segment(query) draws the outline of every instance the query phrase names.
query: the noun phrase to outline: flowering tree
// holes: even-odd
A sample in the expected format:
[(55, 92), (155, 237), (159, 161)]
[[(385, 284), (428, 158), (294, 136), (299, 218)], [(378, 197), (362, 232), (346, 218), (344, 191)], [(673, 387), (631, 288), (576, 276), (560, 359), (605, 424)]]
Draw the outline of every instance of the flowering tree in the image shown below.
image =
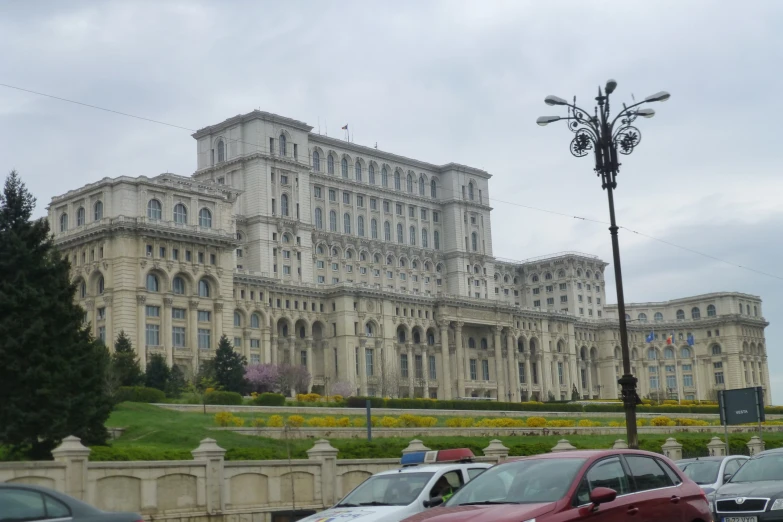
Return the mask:
[(291, 390), (297, 393), (307, 393), (311, 379), (311, 377), (305, 366), (298, 365), (282, 364), (278, 366), (278, 388), (282, 394), (286, 394)]
[(247, 366), (245, 370), (245, 377), (252, 391), (261, 393), (277, 391), (279, 387), (280, 375), (280, 371), (278, 366), (273, 364), (256, 364)]
[(333, 384), (330, 391), (331, 395), (339, 395), (345, 398), (353, 396), (356, 390), (355, 384), (345, 381), (338, 381)]

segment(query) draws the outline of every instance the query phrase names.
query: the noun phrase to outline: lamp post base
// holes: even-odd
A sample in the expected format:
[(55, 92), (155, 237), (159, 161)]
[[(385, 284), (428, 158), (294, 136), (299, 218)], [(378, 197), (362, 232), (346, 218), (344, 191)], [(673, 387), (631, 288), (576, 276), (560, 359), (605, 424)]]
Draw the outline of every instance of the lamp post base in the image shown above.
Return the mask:
[(638, 449), (638, 439), (636, 417), (636, 406), (642, 402), (636, 391), (637, 378), (629, 374), (625, 374), (618, 381), (621, 387), (622, 400), (624, 405), (625, 413), (627, 440), (629, 448), (634, 449)]

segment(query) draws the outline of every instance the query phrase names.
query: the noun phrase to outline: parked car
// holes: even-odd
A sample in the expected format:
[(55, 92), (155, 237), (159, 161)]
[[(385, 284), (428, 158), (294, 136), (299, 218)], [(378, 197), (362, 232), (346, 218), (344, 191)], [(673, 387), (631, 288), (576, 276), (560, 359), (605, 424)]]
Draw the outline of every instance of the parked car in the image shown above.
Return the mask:
[(130, 513), (111, 513), (100, 510), (62, 493), (44, 487), (20, 484), (0, 483), (0, 522), (11, 521), (37, 522), (41, 521), (76, 522), (144, 522), (140, 514)]
[(434, 451), (411, 452), (401, 459), (402, 468), (377, 473), (363, 482), (331, 508), (317, 513), (300, 521), (305, 522), (339, 521), (348, 520), (354, 522), (398, 522), (412, 515), (443, 503), (445, 497), (449, 497), (463, 485), (489, 468), (492, 464), (472, 462), (474, 455), (469, 448)]
[(762, 522), (783, 520), (783, 448), (760, 452), (747, 460), (729, 480), (714, 493), (714, 509), (719, 522)]
[(441, 508), (429, 510), (407, 519), (406, 522), (428, 521), (433, 522), (563, 522), (588, 519), (592, 522), (617, 522), (631, 520), (641, 522), (675, 521), (679, 522), (708, 521), (712, 519), (705, 493), (697, 484), (687, 477), (668, 459), (658, 454), (635, 450), (608, 450), (604, 451), (571, 451), (510, 460), (492, 467), (464, 486)]
[(726, 480), (735, 473), (750, 457), (737, 454), (732, 456), (710, 456), (679, 460), (675, 462), (678, 468), (689, 478), (695, 482), (709, 495), (723, 485)]

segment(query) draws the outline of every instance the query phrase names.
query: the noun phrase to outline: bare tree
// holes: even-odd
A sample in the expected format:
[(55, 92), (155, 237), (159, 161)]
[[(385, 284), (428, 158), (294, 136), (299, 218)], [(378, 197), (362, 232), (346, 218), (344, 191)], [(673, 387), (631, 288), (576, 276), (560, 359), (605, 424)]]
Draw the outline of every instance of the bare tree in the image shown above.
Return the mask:
[(408, 384), (403, 380), (398, 364), (393, 360), (389, 360), (381, 358), (378, 365), (376, 375), (372, 378), (377, 384), (376, 390), (381, 397), (388, 398), (400, 398), (400, 388)]

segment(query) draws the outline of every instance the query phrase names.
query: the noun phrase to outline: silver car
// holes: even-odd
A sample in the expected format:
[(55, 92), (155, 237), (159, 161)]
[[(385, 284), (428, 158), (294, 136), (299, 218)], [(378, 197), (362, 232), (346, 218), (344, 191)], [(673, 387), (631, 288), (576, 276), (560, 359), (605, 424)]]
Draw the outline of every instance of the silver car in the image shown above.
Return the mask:
[(141, 516), (135, 513), (111, 513), (102, 511), (87, 504), (62, 493), (44, 487), (22, 484), (0, 483), (0, 522), (11, 521), (37, 522), (41, 521), (52, 522), (144, 522)]
[(701, 457), (676, 461), (675, 463), (684, 474), (695, 482), (709, 495), (715, 491), (747, 461), (749, 457), (741, 455), (734, 455), (730, 456), (715, 456)]

